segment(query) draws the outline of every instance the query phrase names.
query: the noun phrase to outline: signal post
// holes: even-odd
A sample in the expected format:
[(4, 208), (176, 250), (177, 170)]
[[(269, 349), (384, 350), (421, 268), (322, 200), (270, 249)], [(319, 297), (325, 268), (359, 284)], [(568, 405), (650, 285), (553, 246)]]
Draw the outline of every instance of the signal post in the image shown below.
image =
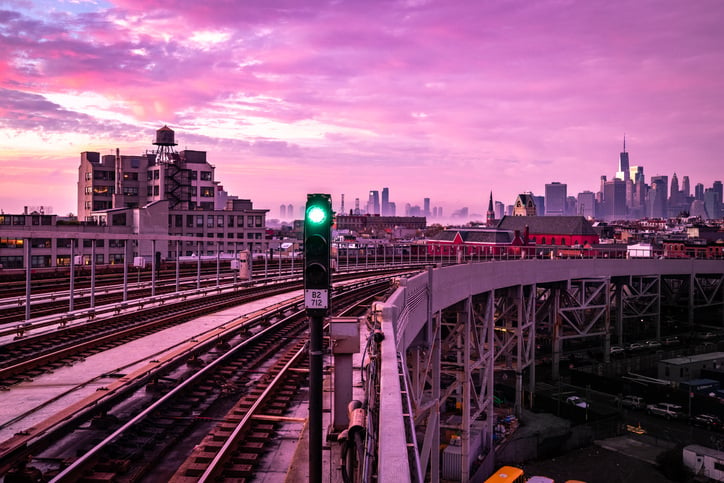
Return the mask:
[(332, 213), (331, 198), (330, 194), (308, 194), (305, 212), (304, 227), (304, 287), (305, 307), (310, 323), (310, 343), (309, 347), (310, 361), (309, 382), (310, 386), (309, 403), (309, 481), (313, 483), (322, 483), (323, 407), (323, 321), (329, 310), (331, 294), (330, 259)]

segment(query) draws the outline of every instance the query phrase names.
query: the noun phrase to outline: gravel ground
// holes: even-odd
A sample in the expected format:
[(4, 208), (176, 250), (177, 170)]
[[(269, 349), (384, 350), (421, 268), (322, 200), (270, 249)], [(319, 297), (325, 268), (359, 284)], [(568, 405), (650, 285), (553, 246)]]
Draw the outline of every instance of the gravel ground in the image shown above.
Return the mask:
[(672, 480), (668, 479), (656, 468), (650, 464), (594, 445), (576, 450), (556, 458), (546, 460), (529, 462), (521, 466), (527, 476), (538, 475), (553, 478), (556, 483), (563, 483), (567, 480), (571, 479), (583, 481), (587, 483), (676, 483)]

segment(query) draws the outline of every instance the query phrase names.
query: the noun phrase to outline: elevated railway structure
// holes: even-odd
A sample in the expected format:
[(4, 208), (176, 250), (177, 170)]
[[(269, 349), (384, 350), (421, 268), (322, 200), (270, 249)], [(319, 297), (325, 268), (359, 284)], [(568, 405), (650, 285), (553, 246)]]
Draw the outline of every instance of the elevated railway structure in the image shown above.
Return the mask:
[[(679, 319), (678, 331), (694, 331), (698, 326), (724, 329), (724, 265), (720, 260), (600, 259), (573, 259), (565, 260), (526, 260), (463, 264), (429, 269), (424, 273), (402, 281), (400, 288), (385, 302), (373, 306), (373, 319), (384, 336), (381, 349), (382, 368), (379, 392), (381, 404), (379, 423), (385, 436), (378, 439), (379, 481), (440, 481), (444, 479), (467, 481), (491, 474), (495, 466), (494, 421), (495, 375), (498, 371), (515, 383), (514, 413), (519, 416), (523, 408), (532, 405), (536, 382), (536, 361), (545, 356), (552, 358), (552, 379), (558, 378), (562, 354), (580, 347), (597, 348), (607, 361), (610, 345), (623, 342), (632, 335), (658, 338), (673, 329), (666, 324), (673, 318)], [(439, 455), (440, 448), (451, 444), (451, 438), (460, 445)]]

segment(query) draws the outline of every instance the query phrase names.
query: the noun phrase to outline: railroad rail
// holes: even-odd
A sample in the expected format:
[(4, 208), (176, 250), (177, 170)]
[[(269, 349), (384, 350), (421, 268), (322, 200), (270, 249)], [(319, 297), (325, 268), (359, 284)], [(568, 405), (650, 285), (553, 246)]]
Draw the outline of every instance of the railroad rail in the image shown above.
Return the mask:
[[(271, 375), (278, 370), (287, 374), (272, 386), (286, 388), (286, 395), (268, 392), (275, 410), (261, 404), (255, 405), (255, 410), (263, 408), (263, 416), (248, 416), (244, 426), (235, 433), (251, 438), (247, 443), (255, 443), (270, 426), (274, 426), (281, 400), (291, 400), (288, 393), (299, 394), (298, 390), (289, 389), (304, 380), (306, 370), (292, 369), (291, 361), (303, 364), (305, 320), (301, 306), (302, 297), (296, 297), (281, 306), (269, 307), (225, 324), (175, 349), (172, 354), (149, 363), (45, 422), (0, 444), (1, 474), (27, 473), (26, 459), (29, 454), (37, 455), (52, 445), (71, 445), (86, 456), (45, 463), (44, 475), (53, 477), (54, 471), (48, 467), (55, 465), (55, 481), (75, 481), (81, 475), (95, 474), (99, 479), (112, 473), (121, 481), (135, 481), (152, 468), (158, 468), (152, 459), (170, 451), (182, 451), (164, 444), (161, 451), (159, 441), (169, 441), (182, 446), (189, 432), (220, 419), (223, 425), (240, 418), (228, 416), (219, 418), (222, 408), (242, 397), (241, 407), (237, 403), (225, 412), (238, 411), (249, 403), (243, 403), (244, 396), (257, 400), (258, 396), (271, 382)], [(343, 304), (342, 297), (369, 299), (370, 295), (389, 289), (391, 275), (381, 279), (342, 287), (336, 291), (335, 306)], [(128, 414), (128, 397), (148, 408), (133, 415)], [(267, 362), (270, 354), (286, 354), (274, 362)], [(59, 438), (72, 438), (74, 443), (58, 443)], [(249, 472), (248, 463), (239, 463), (244, 470)], [(89, 448), (90, 441), (104, 440)], [(106, 430), (106, 436), (100, 439), (99, 432)], [(271, 324), (271, 316), (280, 318)], [(143, 449), (140, 453), (127, 448)], [(249, 358), (254, 354), (260, 354), (253, 360)], [(291, 315), (279, 315), (291, 311)], [(229, 446), (238, 447), (238, 442)]]

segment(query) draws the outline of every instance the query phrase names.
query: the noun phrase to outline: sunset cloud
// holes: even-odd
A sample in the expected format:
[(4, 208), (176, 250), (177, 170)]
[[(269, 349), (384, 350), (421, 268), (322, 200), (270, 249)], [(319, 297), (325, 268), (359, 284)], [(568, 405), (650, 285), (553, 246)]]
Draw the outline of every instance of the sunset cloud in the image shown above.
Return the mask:
[[(430, 197), (449, 212), (464, 205), (474, 212), (484, 212), (489, 192), (508, 205), (523, 190), (542, 194), (545, 182), (567, 182), (569, 194), (597, 189), (600, 175), (613, 175), (625, 131), (633, 164), (645, 165), (645, 174), (689, 175), (693, 184), (722, 179), (721, 158), (724, 147), (724, 33), (720, 26), (724, 5), (717, 0), (693, 2), (441, 1), (377, 0), (364, 2), (272, 0), (221, 1), (99, 0), (93, 1), (0, 2), (0, 161), (4, 166), (63, 167), (55, 183), (67, 185), (67, 195), (61, 200), (26, 200), (30, 192), (44, 194), (42, 176), (3, 187), (0, 204), (6, 212), (28, 204), (51, 204), (66, 212), (75, 206), (75, 176), (80, 151), (120, 149), (133, 154), (150, 149), (154, 130), (166, 123), (175, 130), (181, 148), (205, 150), (226, 190), (273, 210), (281, 203), (301, 204), (308, 189), (365, 199), (368, 191), (388, 186), (398, 207)], [(43, 156), (27, 140), (44, 138)]]

